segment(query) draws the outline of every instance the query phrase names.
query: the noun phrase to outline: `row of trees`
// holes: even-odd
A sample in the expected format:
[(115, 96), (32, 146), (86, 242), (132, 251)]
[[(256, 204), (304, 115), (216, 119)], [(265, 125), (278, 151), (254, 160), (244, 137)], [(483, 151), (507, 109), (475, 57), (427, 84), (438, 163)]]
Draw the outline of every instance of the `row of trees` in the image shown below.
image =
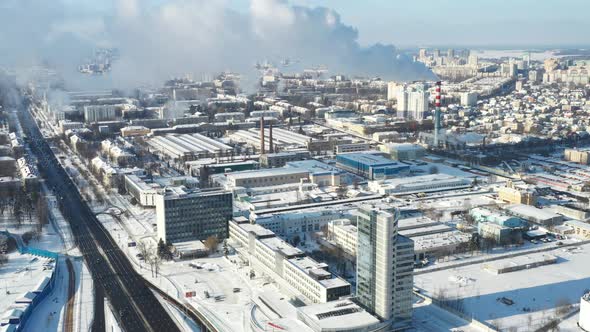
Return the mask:
[(49, 223), (49, 207), (48, 209), (46, 198), (37, 192), (26, 192), (21, 188), (10, 191), (5, 195), (0, 196), (0, 215), (2, 216), (6, 215), (13, 218), (17, 228), (21, 227), (26, 222), (31, 223), (35, 223), (37, 231), (41, 231), (43, 225)]

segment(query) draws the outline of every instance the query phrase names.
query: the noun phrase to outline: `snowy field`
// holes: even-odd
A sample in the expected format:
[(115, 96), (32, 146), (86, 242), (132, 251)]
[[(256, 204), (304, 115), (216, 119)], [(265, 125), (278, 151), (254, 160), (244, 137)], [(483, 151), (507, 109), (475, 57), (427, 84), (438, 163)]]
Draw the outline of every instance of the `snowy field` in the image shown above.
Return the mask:
[[(443, 293), (448, 297), (462, 299), (462, 306), (466, 314), (501, 327), (505, 329), (513, 327), (518, 329), (510, 331), (528, 331), (537, 324), (544, 320), (554, 316), (557, 303), (565, 303), (578, 304), (581, 296), (590, 286), (590, 267), (587, 263), (590, 259), (590, 244), (581, 247), (563, 248), (548, 252), (559, 257), (557, 264), (498, 275), (494, 275), (482, 269), (482, 264), (475, 264), (464, 267), (429, 273), (415, 276), (415, 286), (424, 289), (428, 296), (437, 296)], [(514, 304), (506, 304), (502, 302), (503, 298), (511, 300)]]

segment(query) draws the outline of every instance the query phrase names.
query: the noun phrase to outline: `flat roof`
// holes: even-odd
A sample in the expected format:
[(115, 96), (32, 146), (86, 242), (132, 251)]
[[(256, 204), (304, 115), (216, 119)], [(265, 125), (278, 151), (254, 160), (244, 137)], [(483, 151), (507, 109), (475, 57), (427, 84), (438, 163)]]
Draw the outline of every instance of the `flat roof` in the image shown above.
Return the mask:
[(533, 217), (539, 219), (545, 219), (562, 218), (562, 216), (545, 209), (540, 209), (530, 205), (518, 204), (514, 204), (506, 207), (505, 209), (511, 212), (529, 217)]
[(283, 175), (298, 174), (309, 173), (308, 171), (300, 169), (290, 168), (272, 168), (274, 169), (269, 169), (249, 171), (233, 172), (226, 176), (236, 179), (241, 179), (263, 177), (267, 177), (272, 176)]
[(307, 160), (287, 162), (286, 165), (289, 168), (293, 168), (307, 171), (313, 174), (324, 173), (335, 173), (339, 174), (344, 173), (342, 170), (336, 167), (320, 161), (313, 159), (309, 159), (311, 160)]
[(349, 299), (344, 299), (323, 303), (300, 307), (297, 310), (313, 320), (315, 324), (319, 325), (321, 329), (345, 330), (360, 329), (367, 326), (379, 324), (380, 322), (377, 318), (367, 312)]
[(341, 287), (345, 286), (350, 285), (347, 281), (336, 276), (331, 274), (329, 271), (325, 270), (328, 266), (326, 263), (320, 263), (307, 256), (301, 257), (293, 258), (289, 259), (288, 261), (311, 276), (312, 273), (319, 276), (329, 278), (316, 281), (318, 282), (326, 288), (332, 288)]
[(438, 233), (443, 233), (448, 232), (453, 230), (453, 228), (447, 225), (441, 223), (430, 226), (410, 229), (400, 230), (399, 229), (399, 234), (403, 235), (407, 237), (412, 237), (421, 235), (427, 233), (435, 234)]
[(238, 224), (240, 228), (241, 228), (247, 232), (249, 232), (253, 233), (258, 237), (275, 236), (274, 232), (271, 231), (260, 225), (247, 223), (241, 223), (243, 224)]
[(589, 229), (590, 231), (590, 223), (583, 222), (578, 220), (569, 220), (563, 223), (566, 225), (574, 227)]
[(294, 256), (303, 255), (304, 252), (293, 246), (289, 244), (285, 241), (277, 237), (272, 237), (270, 238), (259, 239), (259, 241), (271, 249), (271, 250), (283, 253), (285, 256), (290, 257)]
[(359, 152), (338, 154), (337, 157), (352, 160), (361, 163), (365, 164), (372, 167), (379, 166), (397, 165), (404, 166), (408, 166), (392, 160), (382, 156), (382, 152)]
[(416, 252), (425, 251), (429, 249), (462, 243), (470, 240), (472, 235), (455, 230), (455, 231), (418, 236), (411, 238), (414, 242), (414, 248)]

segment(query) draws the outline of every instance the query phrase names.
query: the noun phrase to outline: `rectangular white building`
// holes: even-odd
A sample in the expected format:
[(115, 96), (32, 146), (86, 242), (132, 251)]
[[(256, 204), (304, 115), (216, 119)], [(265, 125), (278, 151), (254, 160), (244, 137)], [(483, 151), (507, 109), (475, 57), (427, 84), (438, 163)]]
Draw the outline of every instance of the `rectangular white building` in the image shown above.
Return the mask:
[(235, 246), (242, 258), (246, 259), (256, 273), (265, 275), (274, 280), (285, 294), (291, 295), (307, 303), (323, 303), (336, 300), (344, 296), (350, 295), (351, 288), (348, 282), (330, 273), (327, 264), (318, 262), (308, 257), (300, 250), (277, 237), (274, 233), (259, 225), (250, 224), (247, 219), (242, 217), (229, 221), (230, 242)]

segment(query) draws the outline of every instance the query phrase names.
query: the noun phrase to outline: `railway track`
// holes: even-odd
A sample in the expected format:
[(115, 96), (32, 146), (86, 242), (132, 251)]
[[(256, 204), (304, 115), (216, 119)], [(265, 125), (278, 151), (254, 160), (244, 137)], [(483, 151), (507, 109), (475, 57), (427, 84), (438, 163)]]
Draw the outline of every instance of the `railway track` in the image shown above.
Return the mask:
[(75, 287), (76, 283), (74, 267), (70, 259), (67, 257), (66, 263), (68, 270), (68, 297), (65, 315), (64, 332), (74, 332), (74, 315), (75, 293)]

